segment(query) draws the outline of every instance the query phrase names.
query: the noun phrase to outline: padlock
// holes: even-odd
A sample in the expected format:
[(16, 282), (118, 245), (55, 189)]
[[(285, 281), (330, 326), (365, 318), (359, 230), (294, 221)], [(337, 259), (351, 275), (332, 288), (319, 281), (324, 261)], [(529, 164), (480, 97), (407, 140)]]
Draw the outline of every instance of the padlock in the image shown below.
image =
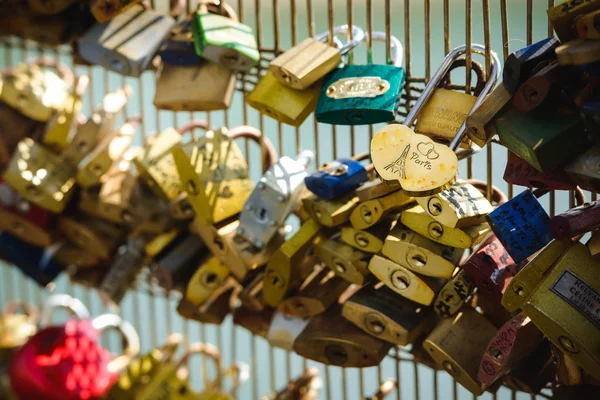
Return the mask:
[(372, 396), (366, 397), (362, 400), (381, 400), (385, 399), (388, 395), (394, 391), (399, 391), (397, 380), (389, 379), (384, 382), (380, 384), (377, 392)]
[(466, 250), (437, 243), (424, 236), (410, 230), (403, 226), (397, 225), (394, 229), (390, 231), (385, 240), (381, 253), (392, 261), (410, 270), (426, 276), (448, 279), (452, 276), (454, 270)]
[(261, 250), (274, 237), (278, 230), (284, 223), (289, 214), (295, 209), (304, 188), (304, 179), (308, 174), (306, 169), (314, 157), (314, 153), (309, 150), (304, 150), (294, 159), (287, 156), (283, 156), (267, 170), (244, 205), (239, 219), (240, 223), (236, 233)]
[(100, 264), (101, 258), (96, 255), (89, 252), (73, 243), (67, 241), (62, 243), (62, 244), (54, 254), (54, 257), (59, 263), (68, 267), (74, 266), (80, 269), (92, 268)]
[[(72, 72), (65, 66), (51, 59), (41, 59), (32, 64), (20, 64), (8, 73), (1, 74), (2, 86), (0, 90), (0, 100), (17, 110), (27, 117), (40, 122), (46, 122), (52, 117), (54, 113), (63, 110), (67, 102), (74, 79)], [(55, 67), (58, 74), (45, 67)]]
[(480, 358), (485, 351), (487, 345), (496, 333), (496, 328), (473, 308), (465, 307), (453, 318), (442, 319), (424, 341), (424, 348), (438, 365), (442, 366), (457, 382), (476, 396), (482, 395), (484, 388), (477, 378)]
[(325, 311), (339, 299), (350, 285), (349, 282), (335, 275), (335, 273), (325, 266), (317, 266), (308, 276), (296, 291), (291, 295), (286, 297), (281, 303), (280, 308), (283, 312), (302, 318), (312, 317)]
[(434, 323), (434, 312), (429, 308), (425, 308), (416, 303), (398, 296), (394, 291), (380, 282), (370, 282), (357, 291), (342, 304), (342, 316), (367, 333), (387, 342), (403, 346), (411, 344)]
[(588, 232), (594, 231), (600, 227), (600, 201), (596, 201), (587, 203), (571, 209), (563, 213), (551, 217), (548, 223), (550, 232), (555, 239), (569, 239)]
[(100, 23), (105, 23), (109, 21), (141, 1), (142, 0), (92, 0), (90, 5), (90, 9), (92, 13), (96, 20)]
[(600, 1), (596, 0), (587, 0), (583, 1), (579, 0), (569, 0), (565, 2), (554, 6), (548, 9), (547, 13), (551, 25), (561, 42), (565, 43), (569, 41), (577, 38), (577, 32), (575, 28), (575, 24), (578, 17), (597, 10), (600, 5)]
[(371, 259), (368, 265), (368, 270), (387, 286), (402, 296), (417, 303), (427, 306), (433, 302), (436, 293), (444, 286), (445, 282), (443, 279), (420, 276), (414, 273), (408, 269), (386, 258), (375, 254)]
[(303, 209), (308, 213), (310, 217), (324, 226), (329, 227), (336, 227), (348, 221), (352, 212), (358, 204), (358, 199), (352, 191), (335, 199), (329, 200), (323, 199), (315, 195), (311, 195), (302, 199)]
[(515, 263), (520, 263), (532, 254), (539, 250), (549, 243), (552, 238), (549, 229), (549, 217), (537, 199), (533, 192), (529, 190), (526, 190), (511, 199), (506, 203), (498, 207), (486, 217), (495, 234)]
[(27, 117), (9, 105), (0, 102), (0, 118), (3, 122), (0, 127), (0, 168), (4, 169), (6, 165), (10, 160), (16, 149), (19, 142), (26, 137), (31, 137), (35, 141), (40, 141), (42, 137), (44, 125), (40, 122), (34, 120)]
[(566, 253), (548, 272), (523, 306), (523, 310), (551, 342), (570, 357), (589, 374), (598, 379), (600, 375), (599, 364), (600, 366), (599, 337), (595, 332), (600, 326), (600, 320), (597, 312), (599, 307), (600, 289), (596, 280), (599, 263), (590, 253), (586, 246), (580, 243), (575, 243)]
[(557, 346), (551, 345), (552, 358), (555, 365), (555, 375), (554, 379), (558, 384), (566, 386), (576, 386), (589, 383), (589, 381), (594, 379), (581, 368), (570, 355), (562, 351)]
[(83, 216), (75, 216), (73, 217), (61, 216), (58, 225), (60, 231), (67, 239), (81, 247), (92, 254), (102, 259), (108, 260), (114, 251), (119, 245), (123, 236), (123, 231), (115, 224)]
[(517, 267), (511, 257), (495, 235), (491, 234), (474, 253), (472, 253), (463, 265), (464, 270), (474, 283), (478, 290), (479, 294), (485, 296), (494, 303), (500, 304), (503, 294), (507, 289), (511, 281), (517, 272)]
[(379, 253), (382, 249), (385, 240), (389, 232), (396, 224), (398, 219), (397, 216), (392, 215), (392, 216), (365, 230), (358, 230), (351, 226), (343, 226), (341, 229), (341, 240), (345, 243), (359, 250), (370, 253)]
[(469, 226), (462, 229), (449, 227), (442, 224), (425, 212), (421, 206), (415, 206), (413, 208), (403, 211), (401, 215), (401, 222), (408, 228), (436, 242), (444, 245), (466, 249), (477, 245), (485, 238), (485, 234), (490, 231), (490, 226), (486, 223)]
[(480, 363), (478, 375), (478, 380), (486, 387), (491, 386), (494, 382), (510, 372), (510, 370), (516, 367), (526, 359), (530, 353), (534, 351), (541, 343), (543, 339), (542, 334), (525, 314), (520, 313), (505, 323), (498, 331), (487, 346)]
[[(167, 65), (184, 66), (193, 66), (197, 67), (202, 62), (202, 58), (195, 53), (195, 48), (194, 40), (191, 28), (192, 20), (190, 15), (183, 20), (177, 23), (169, 35), (162, 44), (158, 50), (158, 54), (161, 58), (162, 63)], [(208, 5), (215, 7), (215, 11), (219, 12), (217, 3)], [(229, 6), (223, 3), (224, 8)]]
[[(520, 84), (513, 97), (512, 104), (518, 111), (526, 113), (534, 110), (547, 102), (551, 98), (558, 95), (560, 98), (560, 92), (564, 90), (564, 87), (570, 84), (572, 80), (579, 80), (578, 74), (569, 73), (565, 69), (560, 67), (556, 60), (547, 61), (547, 65), (540, 69), (534, 74)], [(541, 62), (540, 66), (546, 64), (546, 62)]]
[(341, 158), (325, 164), (316, 172), (306, 177), (305, 182), (307, 189), (320, 198), (331, 200), (341, 196), (357, 188), (359, 185), (368, 180), (368, 170), (360, 164), (359, 161), (368, 157), (368, 153), (363, 153), (351, 158)]
[(261, 400), (317, 400), (319, 397), (319, 392), (323, 385), (323, 382), (319, 375), (319, 369), (312, 367), (304, 370), (301, 376), (292, 381), (288, 382), (285, 388), (272, 395), (262, 397)]
[(116, 131), (101, 138), (97, 146), (88, 154), (84, 157), (78, 165), (78, 171), (76, 176), (76, 180), (79, 186), (86, 188), (99, 184), (102, 178), (114, 164), (132, 153), (128, 151), (133, 142), (136, 130), (136, 126), (141, 119), (139, 118), (131, 118)]
[(577, 17), (575, 21), (575, 26), (577, 30), (578, 35), (580, 39), (600, 39), (600, 23), (598, 22), (600, 19), (600, 12), (597, 10), (584, 15)]
[(239, 22), (236, 15), (231, 8), (222, 3), (218, 4), (218, 10), (222, 13), (212, 13), (208, 6), (213, 1), (207, 0), (199, 2), (197, 11), (192, 17), (192, 32), (194, 37), (195, 49), (197, 55), (232, 70), (247, 72), (260, 61), (260, 55), (254, 33), (250, 27)]
[(351, 283), (360, 285), (364, 284), (366, 278), (369, 273), (368, 267), (369, 261), (373, 255), (354, 248), (342, 242), (340, 234), (336, 234), (327, 240), (323, 241), (316, 246), (316, 255), (322, 262), (339, 276)]
[(121, 301), (141, 270), (144, 264), (143, 252), (145, 243), (142, 238), (138, 237), (129, 239), (118, 248), (107, 273), (102, 280), (98, 289), (101, 297), (105, 303), (114, 304), (118, 305)]
[(266, 307), (259, 311), (248, 308), (243, 305), (234, 309), (232, 315), (233, 323), (244, 328), (254, 335), (261, 337), (266, 338), (270, 325), (270, 323), (275, 312), (274, 308)]
[(383, 182), (380, 178), (376, 178), (372, 180), (364, 183), (356, 189), (356, 195), (359, 199), (360, 202), (362, 202), (384, 196), (402, 188), (399, 184), (395, 184), (391, 182)]
[[(23, 346), (12, 358), (9, 373), (13, 390), (21, 398), (32, 398), (31, 396), (52, 399), (95, 399), (103, 397), (118, 378), (119, 372), (139, 351), (139, 339), (134, 327), (115, 314), (103, 314), (92, 321), (71, 319), (65, 325), (53, 326), (42, 329)], [(114, 357), (99, 344), (99, 335), (108, 328), (117, 328), (125, 340), (124, 350), (121, 356)]]
[(269, 327), (266, 338), (271, 346), (277, 347), (288, 351), (293, 350), (295, 341), (296, 339), (306, 327), (309, 323), (310, 319), (306, 319), (282, 313), (277, 310), (274, 314)]
[(310, 88), (328, 73), (338, 67), (342, 61), (342, 57), (360, 44), (365, 38), (364, 31), (356, 26), (352, 26), (352, 40), (339, 48), (334, 38), (336, 34), (348, 33), (349, 25), (342, 25), (333, 28), (332, 40), (329, 44), (324, 42), (329, 38), (329, 32), (325, 32), (313, 38), (307, 38), (289, 50), (275, 58), (269, 65), (270, 76), (286, 86), (298, 90), (305, 90)]
[(0, 233), (0, 253), (5, 261), (13, 264), (19, 268), (21, 272), (32, 279), (40, 286), (44, 287), (50, 283), (64, 270), (65, 266), (56, 260), (53, 256), (62, 244), (60, 242), (54, 243), (45, 248), (41, 248), (33, 246), (6, 232)]
[(587, 72), (594, 76), (598, 75), (597, 71), (600, 60), (600, 56), (598, 55), (600, 48), (596, 40), (575, 40), (564, 44), (555, 49), (559, 65), (568, 66), (574, 66), (584, 72)]
[(27, 4), (32, 13), (38, 14), (49, 15), (54, 15), (58, 14), (64, 10), (72, 4), (75, 0), (52, 0), (48, 1), (38, 0), (28, 0)]
[(222, 286), (218, 288), (200, 305), (196, 306), (182, 299), (177, 306), (177, 312), (183, 317), (204, 323), (220, 325), (232, 309), (232, 297), (240, 285), (231, 277), (226, 279)]
[(548, 37), (510, 54), (505, 63), (503, 71), (503, 84), (510, 94), (514, 94), (521, 85), (538, 71), (551, 62), (556, 59), (555, 51), (560, 44), (560, 40), (553, 36)]
[(460, 46), (451, 51), (445, 58), (440, 66), (429, 82), (424, 91), (405, 119), (403, 123), (410, 128), (418, 117), (415, 132), (449, 143), (450, 149), (455, 150), (462, 144), (466, 134), (466, 119), (468, 114), (479, 106), (487, 95), (493, 88), (500, 74), (500, 64), (496, 53), (492, 51), (487, 52), (484, 46), (477, 44), (472, 44), (471, 52), (490, 56), (491, 68), (483, 85), (483, 72), (481, 67), (472, 61), (471, 66), (478, 76), (478, 83), (474, 91), (476, 98), (469, 93), (464, 93), (438, 88), (453, 68), (468, 65), (458, 58), (467, 52), (467, 46)]
[(567, 400), (577, 398), (594, 398), (600, 396), (600, 386), (593, 384), (580, 384), (572, 386), (561, 385), (553, 390), (553, 400)]
[(350, 216), (350, 222), (355, 229), (363, 230), (373, 226), (383, 219), (404, 209), (409, 205), (414, 202), (414, 199), (402, 190), (398, 190), (387, 195), (370, 200), (358, 204)]
[(263, 299), (266, 304), (274, 307), (278, 306), (289, 293), (300, 287), (302, 283), (313, 271), (315, 266), (318, 262), (316, 258), (317, 253), (316, 249), (322, 242), (326, 240), (326, 233), (316, 221), (310, 219), (304, 223), (296, 233), (288, 240), (270, 257), (264, 274), (263, 285)]
[[(38, 308), (26, 302), (11, 301), (5, 306), (0, 315), (0, 358), (4, 359), (4, 357), (8, 352), (25, 344), (31, 336), (37, 332), (37, 325), (39, 314)], [(23, 313), (17, 313), (20, 309)]]
[(553, 240), (540, 251), (530, 257), (528, 262), (524, 265), (510, 283), (508, 290), (506, 290), (502, 298), (501, 305), (510, 312), (518, 311), (529, 298), (535, 288), (539, 285), (543, 278), (552, 267), (568, 250), (572, 244), (570, 241)]
[(452, 278), (446, 282), (446, 283), (438, 293), (433, 302), (433, 308), (437, 315), (445, 318), (456, 314), (466, 302), (473, 291), (475, 287), (473, 281), (469, 278), (464, 269), (457, 269)]
[(86, 268), (72, 267), (68, 268), (69, 278), (69, 282), (91, 289), (97, 289), (100, 285), (102, 281), (107, 274), (109, 265), (101, 262), (91, 268)]
[(558, 170), (544, 173), (539, 171), (522, 159), (513, 153), (509, 151), (506, 167), (503, 178), (509, 184), (522, 186), (555, 190), (573, 190), (575, 185), (564, 171)]
[(597, 161), (600, 156), (600, 144), (596, 144), (590, 148), (585, 152), (577, 157), (564, 168), (565, 171), (571, 180), (581, 188), (585, 190), (596, 192), (600, 192), (600, 166)]
[[(368, 52), (368, 65), (349, 65), (335, 69), (324, 78), (315, 114), (317, 121), (324, 123), (340, 125), (364, 125), (390, 121), (394, 120), (406, 77), (405, 71), (402, 67), (403, 55), (403, 49), (399, 40), (395, 36), (390, 36), (391, 50), (390, 65), (373, 65), (372, 52)], [(371, 32), (371, 40), (386, 41), (386, 32)]]
[(174, 19), (151, 9), (147, 9), (142, 5), (136, 4), (106, 23), (96, 24), (78, 40), (80, 55), (83, 59), (93, 64), (101, 65), (110, 70), (126, 76), (139, 77), (149, 66), (155, 54), (165, 37), (167, 37), (175, 23)]
[(197, 306), (201, 305), (205, 301), (219, 288), (230, 274), (229, 269), (219, 261), (216, 257), (212, 256), (199, 267), (188, 281), (187, 286), (184, 292), (184, 297), (185, 301)]
[(470, 112), (466, 119), (466, 129), (468, 138), (474, 143), (481, 147), (483, 147), (492, 140), (496, 133), (493, 122), (495, 118), (509, 106), (514, 96), (508, 91), (504, 85), (500, 84), (495, 87), (484, 99), (481, 103)]
[(392, 345), (364, 332), (342, 317), (339, 307), (335, 307), (312, 318), (306, 327), (294, 341), (294, 350), (302, 357), (329, 365), (352, 368), (361, 368), (378, 365), (389, 352)]
[(508, 375), (504, 376), (502, 381), (505, 386), (511, 389), (524, 392), (531, 394), (537, 394), (546, 387), (548, 382), (555, 380), (556, 370), (551, 353), (550, 344), (546, 341), (542, 341), (537, 348), (528, 354), (526, 359), (518, 365), (513, 368)]
[(54, 15), (36, 15), (30, 12), (26, 20), (10, 21), (23, 24), (18, 33), (22, 38), (34, 41), (47, 46), (57, 46), (67, 44), (83, 34), (93, 25), (95, 21), (87, 6), (80, 4), (73, 4), (58, 14)]

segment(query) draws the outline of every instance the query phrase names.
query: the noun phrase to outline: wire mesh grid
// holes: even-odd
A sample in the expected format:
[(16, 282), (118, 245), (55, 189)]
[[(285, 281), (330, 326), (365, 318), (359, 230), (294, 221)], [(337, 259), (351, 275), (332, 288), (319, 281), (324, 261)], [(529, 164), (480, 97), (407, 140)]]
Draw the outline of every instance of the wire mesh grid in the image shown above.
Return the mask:
[[(382, 30), (399, 38), (404, 45), (404, 62), (407, 80), (399, 112), (399, 120), (406, 114), (445, 55), (455, 46), (467, 44), (465, 75), (452, 77), (464, 91), (471, 91), (471, 44), (478, 43), (485, 45), (487, 51), (482, 63), (490, 70), (489, 50), (495, 50), (503, 60), (513, 51), (553, 33), (544, 12), (555, 0), (230, 0), (241, 21), (254, 28), (262, 56), (260, 66), (238, 80), (237, 92), (228, 111), (203, 113), (157, 111), (151, 104), (155, 85), (153, 71), (147, 71), (139, 78), (126, 78), (98, 67), (74, 66), (76, 74), (89, 74), (91, 83), (84, 101), (83, 111), (87, 116), (105, 93), (129, 83), (134, 91), (122, 118), (141, 115), (138, 144), (152, 132), (171, 126), (180, 126), (192, 119), (204, 119), (211, 127), (249, 125), (257, 127), (274, 143), (280, 154), (293, 155), (306, 148), (315, 149), (316, 157), (313, 167), (331, 159), (366, 151), (376, 126), (344, 127), (319, 124), (311, 117), (299, 128), (289, 127), (265, 117), (245, 105), (244, 99), (274, 56), (305, 38), (327, 30), (331, 35), (335, 25), (356, 23), (368, 32)], [(181, 319), (175, 312), (177, 293), (165, 293), (142, 284), (128, 294), (121, 304), (120, 313), (138, 328), (144, 352), (163, 343), (170, 332), (181, 332), (193, 341), (199, 340), (213, 343), (221, 349), (226, 365), (237, 360), (246, 361), (251, 367), (252, 379), (237, 391), (237, 399), (256, 399), (281, 387), (308, 366), (318, 366), (324, 381), (320, 399), (356, 399), (373, 394), (381, 382), (390, 376), (399, 382), (400, 389), (389, 397), (399, 399), (461, 399), (474, 397), (443, 372), (418, 365), (404, 349), (394, 349), (380, 366), (359, 370), (324, 366), (302, 358), (290, 352), (270, 347), (265, 340), (233, 325), (230, 317), (220, 326), (205, 325)], [(51, 291), (71, 294), (83, 300), (95, 315), (106, 310), (93, 290), (70, 284), (64, 275), (50, 288), (42, 290), (21, 276), (15, 268), (3, 265), (0, 269), (1, 288), (0, 306), (15, 298), (40, 304)], [(513, 188), (502, 180), (503, 167), (508, 151), (494, 143), (471, 158), (460, 163), (460, 176), (488, 181), (488, 196), (492, 183), (513, 197)], [(68, 47), (44, 48), (34, 43), (10, 38), (0, 41), (0, 67), (6, 68), (39, 56), (52, 56), (73, 67), (71, 51)], [(374, 61), (382, 63), (390, 59), (389, 39), (385, 45), (367, 42), (351, 53), (350, 62), (365, 63), (367, 54), (373, 49)], [(552, 192), (541, 201), (551, 215), (572, 206), (572, 195)], [(260, 175), (260, 147), (247, 142), (242, 146), (255, 181)], [(192, 362), (194, 386), (200, 389), (207, 381), (208, 361), (204, 359)], [(509, 399), (536, 397), (502, 388), (496, 394), (485, 393), (483, 397)], [(166, 0), (152, 0), (152, 6), (161, 11), (169, 9)], [(112, 349), (118, 346), (117, 337), (108, 335), (107, 343)], [(195, 9), (195, 1), (186, 0), (187, 13)], [(550, 391), (545, 391), (537, 397), (548, 398)], [(595, 200), (598, 196), (593, 193), (587, 197)]]

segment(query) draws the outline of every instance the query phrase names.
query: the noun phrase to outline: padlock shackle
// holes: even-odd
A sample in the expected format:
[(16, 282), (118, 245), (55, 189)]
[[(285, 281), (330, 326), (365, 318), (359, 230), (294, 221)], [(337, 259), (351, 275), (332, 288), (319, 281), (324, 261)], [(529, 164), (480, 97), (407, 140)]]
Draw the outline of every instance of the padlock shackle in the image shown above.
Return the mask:
[[(213, 362), (217, 376), (217, 377), (208, 384), (208, 388), (215, 388), (222, 389), (222, 363), (221, 354), (218, 348), (212, 344), (200, 342), (196, 342), (189, 345), (185, 353), (177, 364), (175, 369), (176, 371), (181, 370), (181, 368), (189, 363), (189, 359), (194, 355), (205, 355)], [(203, 370), (204, 373), (208, 372)]]
[[(250, 368), (246, 363), (236, 362), (228, 368), (221, 373), (223, 381), (226, 378), (230, 378), (232, 382), (232, 385), (229, 391), (229, 395), (233, 396), (240, 386), (249, 379), (250, 375)], [(222, 388), (222, 380), (220, 387)]]
[(36, 324), (39, 318), (40, 313), (37, 307), (26, 301), (13, 300), (8, 303), (2, 311), (1, 315), (13, 314), (20, 310), (28, 317), (28, 321), (33, 324)]
[(44, 328), (50, 325), (53, 312), (58, 308), (66, 309), (74, 316), (79, 319), (91, 319), (90, 314), (87, 308), (80, 300), (65, 294), (56, 294), (48, 297), (41, 309), (38, 325), (39, 328)]
[[(391, 47), (390, 51), (391, 53), (390, 60), (387, 60), (386, 63), (392, 62), (393, 65), (397, 67), (402, 67), (403, 61), (403, 47), (399, 39), (394, 36), (390, 35), (390, 39)], [(371, 33), (371, 40), (380, 41), (385, 42), (387, 37), (387, 33), (380, 31), (376, 31)], [(369, 51), (368, 56), (368, 64), (372, 64), (372, 51)]]
[(112, 328), (118, 330), (124, 340), (124, 345), (123, 354), (117, 356), (110, 361), (108, 365), (108, 370), (111, 372), (118, 372), (127, 366), (131, 361), (135, 357), (140, 353), (140, 341), (137, 332), (133, 326), (118, 315), (114, 314), (102, 314), (92, 320), (92, 327), (101, 333), (107, 329)]
[(205, 131), (206, 131), (210, 130), (210, 126), (209, 126), (207, 121), (201, 120), (192, 120), (175, 130), (180, 134), (181, 135), (182, 135), (195, 129), (201, 129)]
[(228, 131), (229, 136), (234, 140), (240, 138), (245, 138), (253, 141), (263, 148), (264, 145), (263, 161), (262, 165), (263, 167), (263, 173), (267, 171), (278, 159), (277, 153), (272, 143), (267, 136), (263, 135), (261, 131), (251, 126), (244, 125), (233, 128)]
[(302, 150), (294, 159), (299, 163), (306, 168), (310, 165), (315, 156), (314, 152), (311, 150), (306, 149), (308, 150)]
[(234, 9), (228, 4), (223, 1), (217, 0), (200, 0), (197, 6), (197, 10), (205, 9), (206, 11), (211, 13), (223, 15), (233, 20), (234, 21), (239, 22), (238, 16)]
[[(452, 50), (444, 59), (441, 65), (432, 77), (419, 98), (404, 120), (403, 124), (410, 127), (414, 124), (419, 112), (426, 103), (433, 95), (434, 91), (448, 71), (454, 61), (467, 52), (467, 45), (462, 45)], [(500, 62), (496, 53), (490, 50), (489, 53), (491, 60), (491, 71), (488, 72), (488, 78), (485, 87), (477, 98), (471, 110), (476, 109), (483, 101), (486, 95), (491, 91), (501, 74), (500, 67)], [(449, 148), (456, 152), (463, 140), (466, 134), (466, 118), (461, 125), (456, 135), (451, 142)], [(472, 44), (472, 52), (481, 55), (486, 55), (486, 47), (479, 44)]]
[(47, 67), (54, 68), (65, 83), (67, 87), (72, 87), (75, 83), (75, 77), (73, 71), (66, 65), (57, 61), (56, 59), (48, 57), (40, 57), (34, 60), (33, 60), (32, 64), (42, 67)]
[(370, 152), (364, 152), (355, 155), (351, 157), (352, 160), (357, 161), (362, 161), (367, 159), (370, 158)]
[[(342, 45), (342, 46), (339, 50), (342, 55), (346, 54), (358, 46), (366, 38), (365, 33), (361, 28), (355, 25), (352, 25), (352, 40)], [(340, 25), (333, 28), (333, 36), (344, 34), (348, 34), (349, 30), (349, 26), (346, 24)], [(328, 31), (315, 36), (315, 40), (319, 41), (324, 42), (328, 39), (329, 35), (329, 31)], [(333, 42), (335, 43), (335, 39)]]

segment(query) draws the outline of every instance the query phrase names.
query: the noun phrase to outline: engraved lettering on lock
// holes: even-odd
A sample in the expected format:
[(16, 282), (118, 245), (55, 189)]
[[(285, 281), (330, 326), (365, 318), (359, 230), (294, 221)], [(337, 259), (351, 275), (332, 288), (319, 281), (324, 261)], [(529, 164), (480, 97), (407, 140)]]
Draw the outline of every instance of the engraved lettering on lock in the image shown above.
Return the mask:
[(330, 85), (327, 90), (326, 93), (328, 97), (336, 99), (355, 98), (373, 98), (385, 94), (390, 88), (389, 82), (377, 76), (371, 76), (367, 77), (344, 78), (337, 81)]
[(593, 288), (589, 286), (569, 270), (565, 270), (553, 285), (551, 290), (576, 309), (600, 329), (600, 293), (596, 292)]

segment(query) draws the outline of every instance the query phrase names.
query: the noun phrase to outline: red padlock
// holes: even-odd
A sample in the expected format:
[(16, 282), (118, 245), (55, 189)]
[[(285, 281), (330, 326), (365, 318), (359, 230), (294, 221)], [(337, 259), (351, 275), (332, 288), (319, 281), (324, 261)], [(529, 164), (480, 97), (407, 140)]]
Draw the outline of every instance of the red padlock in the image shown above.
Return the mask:
[[(130, 324), (113, 314), (104, 314), (92, 320), (86, 319), (70, 319), (66, 324), (43, 328), (34, 336), (13, 356), (9, 368), (9, 373), (12, 389), (19, 399), (43, 398), (49, 400), (78, 400), (95, 399), (104, 396), (118, 378), (120, 370), (134, 357), (139, 353), (139, 339), (135, 330)], [(100, 345), (99, 336), (107, 328), (117, 328), (126, 342), (123, 355), (113, 358), (110, 352)]]

